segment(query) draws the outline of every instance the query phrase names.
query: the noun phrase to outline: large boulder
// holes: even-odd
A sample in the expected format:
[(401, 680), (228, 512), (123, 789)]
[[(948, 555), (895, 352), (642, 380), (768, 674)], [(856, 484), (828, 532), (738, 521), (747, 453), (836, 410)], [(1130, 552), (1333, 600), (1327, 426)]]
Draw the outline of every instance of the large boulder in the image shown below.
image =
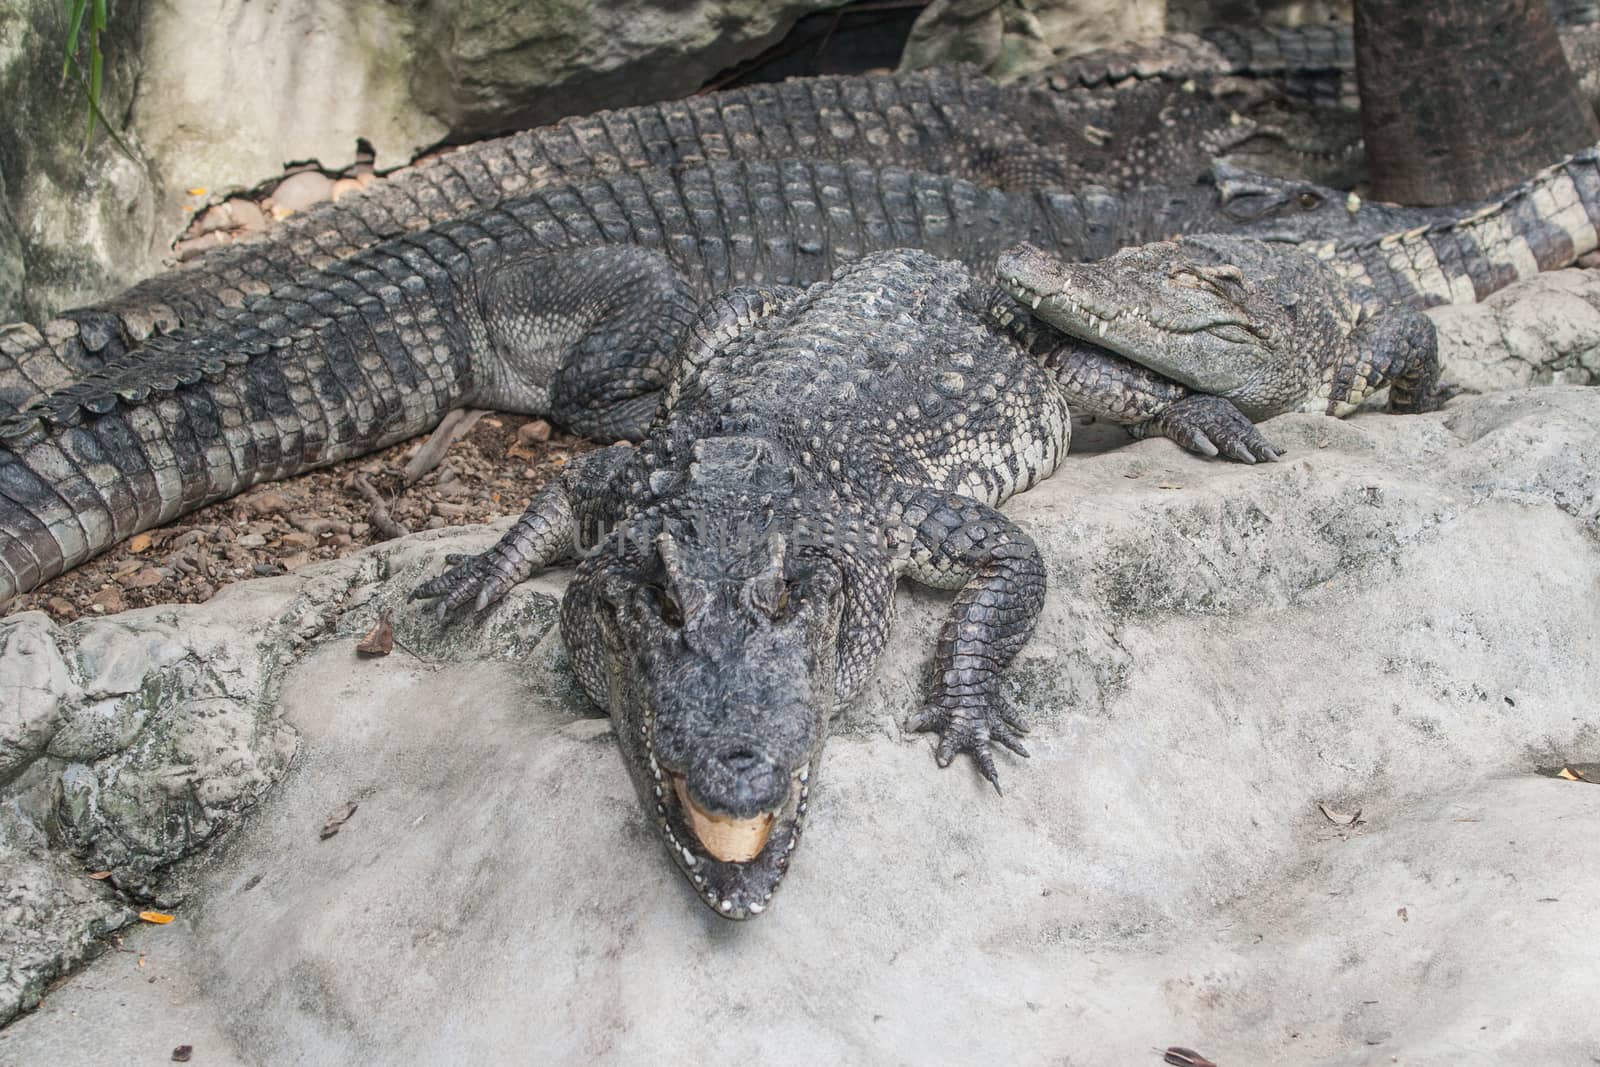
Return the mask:
[(411, 77), (415, 98), (425, 110), (446, 122), (457, 133), (482, 135), (551, 122), (560, 117), (692, 94), (720, 71), (756, 54), (782, 36), (803, 13), (837, 6), (833, 0), (625, 0), (603, 4), (528, 4), (498, 0), (472, 0), (466, 3), (425, 0), (417, 6), (418, 48)]
[[(482, 548), (495, 530), (437, 532), (277, 579), (240, 584), (200, 607), (150, 609), (58, 629), (34, 615), (5, 620), (0, 639), (63, 699), (5, 732), (14, 761), (0, 814), (8, 841), (28, 831), (178, 908), (176, 924), (126, 933), (122, 943), (162, 965), (124, 982), (134, 956), (112, 953), (8, 1030), (4, 1051), (19, 1062), (73, 1062), (114, 1049), (145, 1057), (204, 1033), (218, 1062), (362, 1062), (663, 1057), (796, 1059), (895, 1058), (1138, 1061), (1152, 1045), (1187, 1044), (1222, 1062), (1449, 1062), (1460, 1048), (1509, 1062), (1573, 1062), (1600, 1047), (1592, 1006), (1600, 987), (1587, 947), (1600, 935), (1599, 790), (1535, 772), (1600, 760), (1592, 695), (1600, 680), (1600, 391), (1554, 386), (1464, 399), (1430, 416), (1285, 417), (1268, 424), (1287, 460), (1256, 468), (1199, 460), (1160, 440), (1073, 456), (1053, 478), (1007, 507), (1045, 551), (1052, 589), (1042, 622), (1013, 672), (1016, 699), (1033, 720), (1032, 759), (1006, 761), (1002, 801), (964, 763), (939, 771), (928, 739), (902, 727), (925, 685), (945, 595), (903, 588), (893, 641), (869, 690), (836, 724), (814, 795), (813, 824), (775, 908), (744, 927), (711, 916), (683, 885), (636, 803), (609, 731), (575, 689), (553, 616), (565, 574), (541, 575), (488, 614), (442, 626), (403, 596), (449, 552)], [(163, 846), (173, 860), (238, 811), (286, 756), (292, 728), (300, 755), (221, 851), (178, 862), (164, 881), (150, 857)], [(360, 660), (353, 645), (385, 610), (399, 639), (389, 658)], [(51, 914), (105, 924), (105, 901), (89, 896)], [(335, 836), (320, 839), (323, 823), (352, 800), (360, 805)], [(194, 834), (162, 832), (178, 803)]]

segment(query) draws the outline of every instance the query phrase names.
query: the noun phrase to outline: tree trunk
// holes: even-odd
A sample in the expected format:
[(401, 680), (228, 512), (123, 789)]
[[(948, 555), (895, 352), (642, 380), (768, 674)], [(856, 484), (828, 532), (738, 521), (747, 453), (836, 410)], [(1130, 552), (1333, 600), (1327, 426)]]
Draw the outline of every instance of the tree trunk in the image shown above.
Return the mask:
[(1354, 34), (1363, 129), (1374, 198), (1410, 204), (1435, 205), (1484, 198), (1530, 177), (1534, 172), (1600, 139), (1594, 113), (1580, 94), (1543, 0), (1355, 0)]

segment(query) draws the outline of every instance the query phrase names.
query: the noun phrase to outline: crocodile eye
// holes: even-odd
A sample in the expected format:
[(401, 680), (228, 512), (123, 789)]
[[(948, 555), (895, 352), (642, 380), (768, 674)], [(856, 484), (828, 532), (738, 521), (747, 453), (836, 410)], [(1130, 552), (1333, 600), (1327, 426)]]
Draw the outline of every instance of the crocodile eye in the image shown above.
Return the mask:
[(1321, 206), (1325, 199), (1321, 195), (1309, 190), (1300, 192), (1297, 198), (1297, 202), (1302, 209), (1311, 210)]
[(792, 584), (779, 576), (773, 576), (754, 579), (747, 585), (747, 594), (751, 605), (770, 620), (777, 621), (789, 610)]
[(675, 629), (683, 627), (684, 622), (683, 613), (681, 607), (668, 591), (663, 588), (655, 586), (648, 587), (650, 599), (660, 619), (667, 625)]

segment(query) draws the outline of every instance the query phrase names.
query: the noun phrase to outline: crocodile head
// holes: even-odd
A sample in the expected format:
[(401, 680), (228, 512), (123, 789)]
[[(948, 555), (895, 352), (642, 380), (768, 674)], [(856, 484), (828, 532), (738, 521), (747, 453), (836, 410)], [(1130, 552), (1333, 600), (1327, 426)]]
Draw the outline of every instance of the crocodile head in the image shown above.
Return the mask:
[(839, 631), (844, 599), (842, 569), (826, 555), (809, 549), (786, 518), (789, 503), (748, 480), (730, 486), (710, 456), (692, 467), (685, 489), (616, 533), (609, 559), (600, 560), (593, 618), (603, 653), (604, 689), (626, 762), (650, 819), (700, 899), (725, 918), (744, 919), (764, 912), (787, 869), (801, 834), (828, 718), (835, 708)]
[[(1096, 344), (1197, 390), (1233, 399), (1247, 414), (1294, 397), (1307, 387), (1304, 319), (1311, 306), (1323, 313), (1332, 303), (1318, 285), (1327, 281), (1315, 259), (1295, 250), (1233, 238), (1205, 237), (1128, 247), (1098, 262), (1071, 263), (1028, 245), (1005, 251), (996, 267), (1001, 284), (1041, 320), (1071, 336)], [(1294, 270), (1310, 272), (1292, 285)]]

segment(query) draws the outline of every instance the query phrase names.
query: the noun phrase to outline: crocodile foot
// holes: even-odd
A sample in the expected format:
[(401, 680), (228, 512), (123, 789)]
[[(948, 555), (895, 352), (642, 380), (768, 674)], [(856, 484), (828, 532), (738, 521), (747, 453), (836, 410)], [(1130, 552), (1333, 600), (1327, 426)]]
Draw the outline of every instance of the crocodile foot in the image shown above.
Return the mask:
[(1020, 738), (1028, 728), (1015, 710), (998, 699), (988, 695), (978, 694), (931, 701), (911, 720), (911, 729), (916, 732), (937, 731), (941, 735), (935, 756), (941, 767), (948, 766), (959, 753), (971, 753), (981, 773), (1000, 794), (1000, 788), (991, 743), (1000, 745), (1023, 757), (1029, 755)]
[(449, 570), (413, 589), (410, 600), (440, 598), (435, 610), (441, 619), (464, 602), (475, 601), (474, 610), (481, 610), (499, 599), (519, 580), (518, 573), (522, 560), (502, 541), (481, 554), (450, 553), (444, 558)]
[(1276, 462), (1286, 450), (1273, 445), (1233, 403), (1224, 398), (1206, 394), (1193, 394), (1173, 403), (1149, 422), (1133, 428), (1136, 438), (1159, 433), (1188, 450), (1207, 456), (1226, 455), (1241, 462), (1252, 464), (1262, 461)]

